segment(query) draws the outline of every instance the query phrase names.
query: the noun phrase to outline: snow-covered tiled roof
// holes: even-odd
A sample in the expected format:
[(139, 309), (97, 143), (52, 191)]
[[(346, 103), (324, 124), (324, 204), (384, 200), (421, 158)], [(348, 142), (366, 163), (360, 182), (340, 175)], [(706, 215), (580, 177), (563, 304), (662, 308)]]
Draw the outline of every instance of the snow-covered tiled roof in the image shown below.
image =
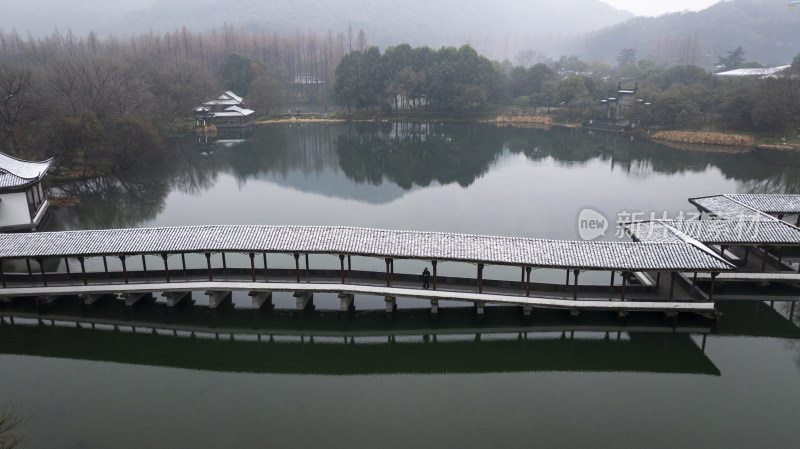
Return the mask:
[(735, 198), (731, 195), (716, 195), (706, 197), (690, 198), (689, 202), (701, 210), (712, 216), (724, 219), (741, 220), (775, 220), (771, 216), (752, 207)]
[(734, 269), (732, 265), (701, 247), (684, 241), (643, 242), (566, 241), (414, 231), (403, 231), (331, 226), (295, 226), (211, 225), (205, 226), (96, 230), (11, 234), (0, 234), (0, 258), (93, 256), (126, 254), (196, 252), (252, 252), (342, 254), (366, 256), (542, 267), (597, 270), (655, 270), (724, 271)]
[(790, 67), (788, 64), (783, 66), (764, 68), (747, 68), (737, 69), (716, 73), (717, 76), (726, 77), (766, 77), (773, 76)]
[(204, 101), (202, 105), (213, 106), (235, 106), (240, 104), (243, 102), (243, 98), (237, 95), (231, 91), (227, 91), (216, 99)]
[(675, 232), (683, 233), (694, 239), (706, 244), (795, 246), (800, 245), (800, 229), (790, 224), (776, 219), (770, 220), (661, 220), (629, 223), (624, 226), (635, 240), (655, 242), (674, 241), (679, 239)]
[(255, 111), (249, 109), (243, 108), (236, 106), (232, 106), (227, 108), (221, 112), (217, 112), (212, 115), (215, 117), (245, 117), (251, 115), (255, 113)]
[(53, 158), (40, 162), (24, 161), (0, 152), (0, 188), (12, 188), (24, 186), (43, 177), (52, 164)]
[(792, 194), (727, 194), (725, 196), (747, 206), (765, 213), (772, 214), (795, 214), (800, 213), (800, 195)]
[(231, 91), (226, 91), (224, 95), (231, 99), (238, 101), (240, 104), (243, 100), (243, 97), (239, 96), (233, 92)]

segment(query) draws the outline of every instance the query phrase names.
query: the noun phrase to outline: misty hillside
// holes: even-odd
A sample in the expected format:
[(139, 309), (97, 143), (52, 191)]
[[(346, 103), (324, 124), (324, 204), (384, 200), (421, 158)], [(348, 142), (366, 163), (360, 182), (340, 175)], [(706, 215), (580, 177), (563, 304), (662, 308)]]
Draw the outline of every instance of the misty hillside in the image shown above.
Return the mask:
[(570, 2), (554, 2), (547, 0), (502, 0), (491, 2), (480, 0), (405, 0), (401, 2), (389, 2), (378, 0), (344, 1), (324, 0), (239, 0), (235, 2), (218, 0), (154, 0), (123, 6), (113, 11), (111, 6), (124, 3), (87, 0), (72, 5), (52, 4), (46, 0), (27, 2), (0, 0), (3, 16), (0, 28), (40, 36), (52, 33), (55, 28), (85, 36), (90, 30), (102, 36), (112, 33), (119, 36), (144, 33), (150, 30), (160, 33), (174, 30), (184, 26), (193, 31), (204, 31), (228, 25), (271, 32), (292, 33), (296, 31), (345, 32), (352, 26), (354, 41), (359, 30), (363, 29), (369, 43), (383, 47), (406, 42), (414, 46), (427, 45), (435, 48), (444, 45), (459, 46), (467, 42), (494, 59), (512, 58), (517, 51), (528, 48), (557, 57), (568, 41), (578, 35), (619, 23), (633, 16), (629, 13), (615, 9), (598, 0), (574, 0)]
[(745, 52), (745, 60), (756, 61), (767, 66), (789, 64), (794, 56), (800, 52), (800, 8), (788, 10), (785, 1), (767, 0), (731, 0), (714, 5), (703, 11), (670, 14), (655, 18), (637, 17), (625, 22), (594, 33), (587, 38), (583, 47), (574, 51), (585, 58), (596, 58), (612, 62), (623, 47), (637, 49), (637, 57), (663, 62), (678, 62), (694, 64), (710, 69), (718, 62), (719, 58), (741, 45)]

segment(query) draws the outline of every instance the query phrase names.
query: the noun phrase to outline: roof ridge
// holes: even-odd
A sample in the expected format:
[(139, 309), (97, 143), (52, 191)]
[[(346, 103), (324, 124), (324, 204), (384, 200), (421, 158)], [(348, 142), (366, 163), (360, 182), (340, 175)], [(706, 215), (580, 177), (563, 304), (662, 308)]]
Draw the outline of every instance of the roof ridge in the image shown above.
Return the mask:
[(726, 264), (730, 267), (735, 269), (737, 267), (716, 253), (707, 246), (685, 233), (666, 223), (662, 220), (658, 219), (654, 220), (672, 232), (676, 237), (708, 254), (714, 258)]

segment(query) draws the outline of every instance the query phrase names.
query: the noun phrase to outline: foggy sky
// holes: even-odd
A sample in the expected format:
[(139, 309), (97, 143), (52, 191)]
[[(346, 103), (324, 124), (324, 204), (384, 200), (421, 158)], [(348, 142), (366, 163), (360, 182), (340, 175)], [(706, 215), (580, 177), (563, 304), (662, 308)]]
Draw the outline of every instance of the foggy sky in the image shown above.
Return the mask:
[(600, 0), (616, 8), (623, 10), (628, 11), (640, 16), (656, 16), (673, 12), (679, 12), (687, 10), (692, 11), (698, 11), (720, 2), (720, 0)]

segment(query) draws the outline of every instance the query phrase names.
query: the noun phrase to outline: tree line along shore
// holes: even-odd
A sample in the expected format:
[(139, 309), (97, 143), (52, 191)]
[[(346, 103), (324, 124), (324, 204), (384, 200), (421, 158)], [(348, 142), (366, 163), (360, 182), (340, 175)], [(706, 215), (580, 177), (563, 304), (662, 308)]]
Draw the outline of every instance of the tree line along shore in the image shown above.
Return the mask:
[[(258, 121), (293, 120), (287, 109), (318, 111), (329, 120), (429, 120), (482, 121), (510, 115), (509, 124), (525, 121), (524, 116), (544, 116), (529, 125), (574, 124), (610, 116), (603, 102), (622, 91), (633, 92), (631, 103), (615, 113), (614, 119), (633, 124), (637, 132), (711, 130), (721, 135), (736, 134), (755, 135), (760, 143), (796, 143), (800, 121), (800, 57), (779, 76), (766, 79), (747, 78), (723, 79), (694, 65), (664, 63), (637, 57), (634, 49), (621, 49), (614, 63), (563, 56), (558, 59), (543, 58), (535, 52), (521, 52), (511, 61), (491, 61), (468, 46), (434, 49), (401, 44), (381, 50), (369, 44), (362, 31), (354, 42), (343, 32), (298, 32), (291, 36), (226, 28), (198, 34), (184, 28), (167, 34), (146, 33), (126, 39), (56, 33), (40, 39), (0, 31), (0, 151), (30, 159), (56, 156), (60, 166), (83, 178), (154, 164), (164, 157), (165, 137), (193, 130), (192, 110), (203, 101), (229, 89), (244, 97), (246, 106), (258, 112)], [(755, 65), (743, 59), (744, 50), (738, 49), (719, 59), (726, 67)], [(725, 146), (731, 137), (716, 137), (704, 132), (699, 138)], [(689, 139), (689, 134), (662, 134), (662, 139)]]

